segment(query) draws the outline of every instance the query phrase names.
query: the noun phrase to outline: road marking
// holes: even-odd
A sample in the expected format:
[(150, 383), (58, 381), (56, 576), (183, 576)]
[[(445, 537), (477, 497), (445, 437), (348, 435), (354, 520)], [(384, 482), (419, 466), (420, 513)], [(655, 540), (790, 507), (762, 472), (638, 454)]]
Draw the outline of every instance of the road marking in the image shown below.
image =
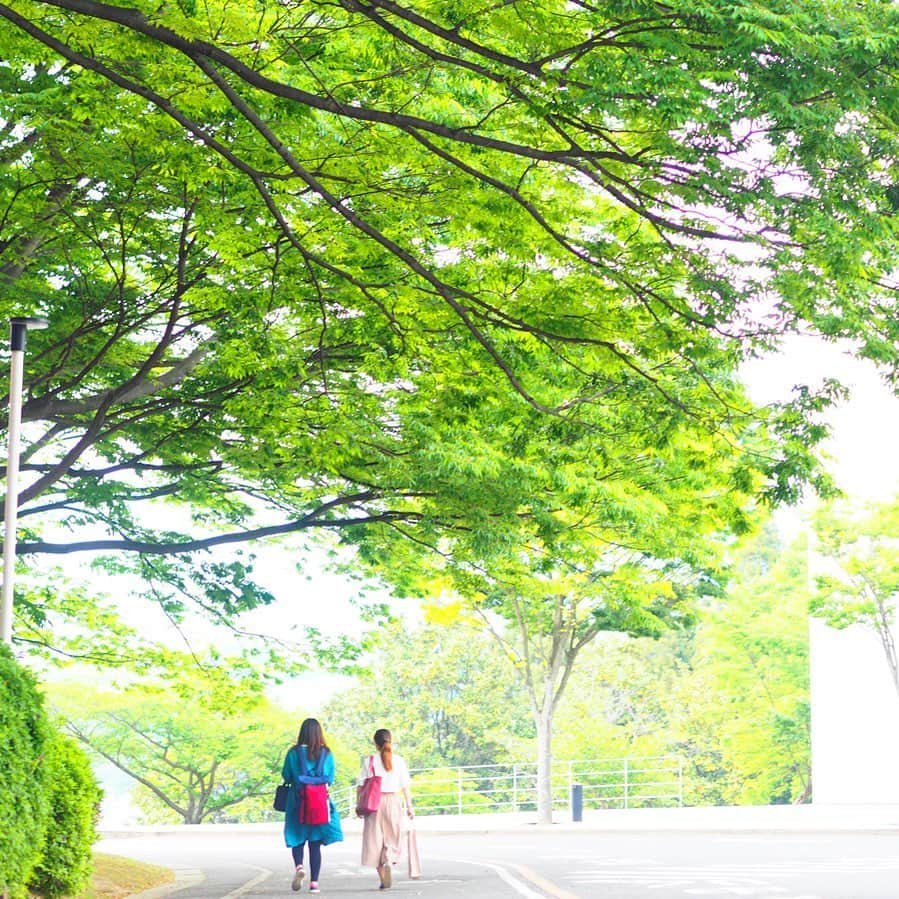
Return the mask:
[(271, 870), (254, 866), (248, 866), (260, 872), (257, 876), (241, 886), (225, 895), (220, 899), (236, 899), (248, 892), (256, 886), (269, 878), (273, 873)]
[(513, 877), (506, 869), (501, 866), (488, 863), (480, 862), (482, 866), (489, 868), (495, 871), (501, 879), (514, 889), (520, 895), (526, 897), (526, 899), (546, 899), (542, 895), (537, 893), (532, 890), (524, 883)]
[(507, 869), (500, 865), (478, 860), (455, 858), (440, 857), (440, 860), (487, 868), (495, 873), (518, 894), (526, 899), (546, 899), (545, 895), (534, 892), (527, 884), (513, 876)]
[(545, 878), (526, 866), (516, 865), (512, 865), (513, 869), (523, 877), (548, 894), (559, 899), (580, 899), (574, 894), (566, 891)]
[(810, 859), (765, 861), (757, 865), (742, 861), (701, 864), (668, 865), (657, 859), (647, 860), (642, 863), (632, 859), (625, 865), (619, 858), (594, 859), (592, 863), (578, 856), (579, 865), (565, 875), (564, 881), (577, 887), (626, 887), (653, 890), (677, 890), (688, 896), (723, 898), (727, 896), (774, 899), (821, 899), (816, 894), (796, 894), (797, 879), (810, 876), (851, 876), (899, 870), (899, 859), (884, 857), (842, 857), (817, 860)]

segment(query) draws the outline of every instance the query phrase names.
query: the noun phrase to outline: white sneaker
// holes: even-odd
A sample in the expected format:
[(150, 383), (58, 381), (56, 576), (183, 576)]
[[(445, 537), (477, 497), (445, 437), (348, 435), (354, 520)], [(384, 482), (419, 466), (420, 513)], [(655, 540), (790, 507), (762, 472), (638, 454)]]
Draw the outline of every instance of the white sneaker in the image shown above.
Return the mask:
[(302, 866), (297, 866), (291, 885), (292, 891), (297, 891), (301, 890), (303, 882), (305, 878), (305, 873)]

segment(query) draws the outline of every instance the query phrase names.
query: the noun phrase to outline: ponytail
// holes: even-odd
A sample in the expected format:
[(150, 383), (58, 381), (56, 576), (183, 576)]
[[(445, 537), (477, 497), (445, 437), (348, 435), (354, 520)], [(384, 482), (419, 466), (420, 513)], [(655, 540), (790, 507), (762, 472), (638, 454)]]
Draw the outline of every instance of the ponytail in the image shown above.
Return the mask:
[(379, 750), (383, 767), (387, 771), (392, 771), (392, 755), (391, 734), (389, 730), (385, 729), (379, 729), (374, 736), (374, 741)]

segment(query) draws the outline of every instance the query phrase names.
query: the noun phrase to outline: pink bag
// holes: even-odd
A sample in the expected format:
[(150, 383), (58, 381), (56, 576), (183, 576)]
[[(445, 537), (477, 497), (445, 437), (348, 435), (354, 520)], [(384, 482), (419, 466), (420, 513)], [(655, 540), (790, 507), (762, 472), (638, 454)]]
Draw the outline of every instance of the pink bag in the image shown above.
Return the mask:
[(408, 872), (410, 879), (419, 879), (422, 875), (420, 856), (415, 828), (410, 820), (408, 827), (407, 839)]
[[(303, 825), (317, 826), (329, 823), (330, 819), (330, 808), (328, 788), (327, 783), (319, 784), (297, 784), (297, 791), (298, 806), (297, 810), (299, 823)], [(314, 770), (314, 772), (306, 758), (306, 767), (309, 774), (321, 778), (326, 750), (322, 750)]]
[(381, 798), (381, 777), (374, 773), (373, 757), (371, 755), (369, 759), (370, 774), (365, 779), (362, 786), (358, 788), (357, 795), (356, 812), (357, 816), (363, 817), (378, 811)]
[(318, 825), (327, 824), (330, 819), (330, 812), (327, 784), (305, 784), (301, 789), (298, 811), (299, 823), (307, 825)]

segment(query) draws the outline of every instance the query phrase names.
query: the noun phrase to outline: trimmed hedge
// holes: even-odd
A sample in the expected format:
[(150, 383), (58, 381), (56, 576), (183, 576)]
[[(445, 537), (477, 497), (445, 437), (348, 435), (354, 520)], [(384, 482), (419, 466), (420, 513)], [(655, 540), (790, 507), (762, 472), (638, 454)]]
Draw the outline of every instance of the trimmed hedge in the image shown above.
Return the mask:
[(92, 847), (98, 836), (96, 826), (102, 793), (93, 774), (87, 754), (74, 739), (58, 732), (53, 734), (48, 743), (47, 764), (49, 779), (50, 815), (39, 859), (28, 886), (31, 892), (50, 899), (81, 893), (87, 885), (92, 871)]
[(0, 893), (6, 892), (11, 899), (24, 899), (30, 892), (52, 899), (80, 892), (90, 876), (90, 860), (101, 793), (86, 754), (73, 740), (55, 731), (48, 720), (34, 677), (17, 664), (7, 646), (0, 644)]
[(16, 663), (6, 645), (0, 645), (0, 892), (5, 888), (13, 898), (25, 895), (24, 889), (39, 858), (50, 809), (48, 770), (43, 763), (50, 731), (42, 700), (33, 677)]

